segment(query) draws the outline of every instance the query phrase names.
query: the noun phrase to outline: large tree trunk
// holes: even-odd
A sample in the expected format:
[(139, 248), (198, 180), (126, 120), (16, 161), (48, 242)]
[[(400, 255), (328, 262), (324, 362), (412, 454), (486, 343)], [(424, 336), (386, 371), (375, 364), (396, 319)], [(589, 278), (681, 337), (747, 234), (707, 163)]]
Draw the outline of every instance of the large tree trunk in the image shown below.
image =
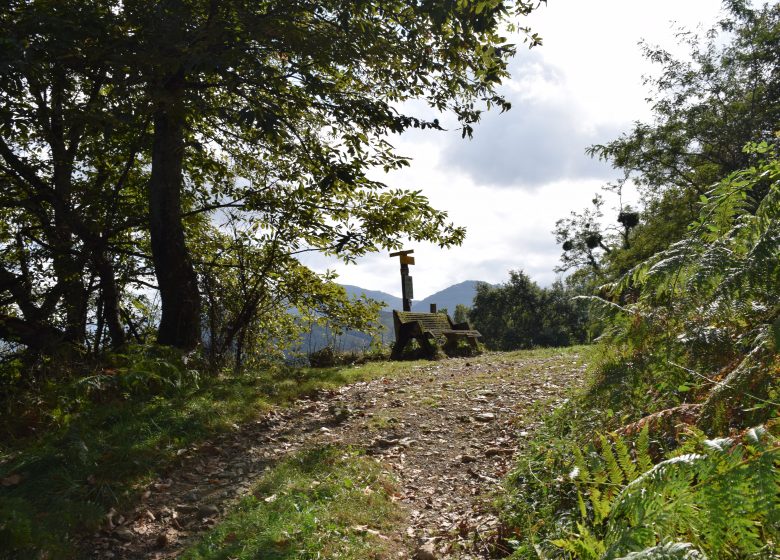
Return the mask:
[(65, 75), (63, 69), (57, 68), (52, 75), (50, 134), (49, 142), (52, 150), (53, 172), (52, 176), (55, 194), (54, 205), (54, 228), (55, 238), (51, 241), (55, 250), (52, 256), (53, 267), (59, 283), (64, 286), (63, 299), (66, 322), (64, 332), (66, 341), (78, 345), (83, 344), (86, 336), (86, 320), (88, 301), (88, 293), (84, 285), (84, 263), (74, 249), (73, 234), (68, 216), (73, 207), (72, 192), (73, 159), (67, 148), (65, 139), (66, 133), (64, 122)]
[(185, 241), (185, 236), (181, 216), (181, 199), (184, 150), (184, 124), (183, 80), (181, 76), (174, 76), (165, 83), (158, 93), (158, 104), (154, 117), (154, 135), (152, 151), (152, 165), (149, 190), (150, 229), (152, 256), (162, 304), (162, 315), (158, 330), (158, 343), (186, 350), (194, 348), (200, 342), (200, 298), (196, 276)]

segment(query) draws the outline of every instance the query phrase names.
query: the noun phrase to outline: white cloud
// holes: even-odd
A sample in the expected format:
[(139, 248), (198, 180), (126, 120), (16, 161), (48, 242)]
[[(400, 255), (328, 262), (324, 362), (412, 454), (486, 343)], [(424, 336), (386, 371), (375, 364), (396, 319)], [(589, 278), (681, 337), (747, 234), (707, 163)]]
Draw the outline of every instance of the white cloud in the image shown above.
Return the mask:
[[(594, 192), (617, 173), (583, 155), (588, 144), (611, 140), (637, 120), (647, 119), (650, 111), (644, 99), (649, 93), (642, 82), (643, 76), (656, 70), (643, 59), (637, 44), (640, 39), (674, 50), (674, 20), (690, 29), (703, 22), (706, 29), (718, 18), (721, 0), (589, 0), (552, 0), (532, 15), (527, 22), (544, 37), (544, 46), (529, 52), (521, 47), (513, 67), (514, 78), (502, 87), (515, 106), (508, 114), (489, 114), (475, 131), (475, 141), (462, 141), (456, 133), (413, 132), (395, 140), (400, 153), (413, 157), (412, 167), (383, 178), (390, 186), (421, 189), (435, 207), (448, 211), (454, 222), (469, 229), (463, 246), (445, 250), (423, 244), (413, 246), (417, 260), (412, 272), (417, 300), (462, 280), (507, 281), (509, 269), (523, 269), (540, 284), (552, 283), (559, 253), (551, 232), (556, 220), (589, 205)], [(316, 270), (336, 269), (342, 282), (399, 294), (398, 263), (383, 253), (366, 256), (350, 267), (312, 254), (301, 259)]]

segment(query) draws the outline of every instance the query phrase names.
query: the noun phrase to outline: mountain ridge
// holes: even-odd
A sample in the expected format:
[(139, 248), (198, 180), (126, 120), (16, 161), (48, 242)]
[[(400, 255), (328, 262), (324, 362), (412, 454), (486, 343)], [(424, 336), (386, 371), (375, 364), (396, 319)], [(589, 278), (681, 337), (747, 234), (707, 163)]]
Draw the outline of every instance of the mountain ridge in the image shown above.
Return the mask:
[[(447, 309), (451, 316), (454, 312), (456, 305), (460, 304), (472, 307), (477, 285), (484, 282), (476, 280), (466, 280), (443, 289), (420, 300), (412, 300), (412, 310), (419, 312), (428, 312), (432, 303), (437, 304), (438, 310)], [(402, 309), (402, 299), (391, 294), (378, 290), (371, 290), (353, 285), (344, 284), (342, 285), (350, 296), (357, 297), (363, 295), (381, 302), (385, 304), (384, 311), (389, 311), (393, 309)]]

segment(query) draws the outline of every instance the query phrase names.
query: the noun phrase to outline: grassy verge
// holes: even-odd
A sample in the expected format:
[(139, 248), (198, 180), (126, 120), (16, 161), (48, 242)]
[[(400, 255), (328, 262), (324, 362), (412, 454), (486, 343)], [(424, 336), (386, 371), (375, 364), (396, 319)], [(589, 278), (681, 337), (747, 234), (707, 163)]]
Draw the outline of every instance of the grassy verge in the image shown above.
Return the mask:
[(392, 501), (393, 482), (380, 468), (377, 463), (353, 451), (329, 447), (303, 452), (275, 467), (262, 480), (221, 523), (180, 556), (186, 560), (214, 560), (336, 558), (345, 560), (389, 557), (394, 543), (382, 534), (403, 518), (400, 508)]
[[(121, 369), (94, 379), (91, 385), (83, 383), (59, 384), (7, 404), (0, 425), (0, 558), (30, 558), (37, 551), (46, 551), (51, 558), (71, 558), (74, 554), (70, 543), (76, 533), (98, 527), (109, 507), (121, 508), (136, 498), (137, 490), (176, 461), (177, 451), (250, 419), (270, 409), (314, 392), (384, 375), (399, 375), (415, 367), (415, 363), (379, 363), (323, 369), (278, 369), (233, 376), (182, 381), (181, 364), (167, 364), (155, 358), (154, 366)], [(164, 375), (177, 380), (177, 384), (164, 384), (160, 395), (152, 396), (149, 379), (159, 386)]]
[(588, 351), (590, 367), (584, 386), (574, 391), (564, 405), (544, 417), (544, 423), (516, 458), (515, 468), (507, 478), (500, 502), (506, 548), (513, 551), (510, 558), (529, 560), (625, 558), (634, 553), (643, 558), (777, 558), (769, 552), (777, 549), (780, 471), (780, 421), (772, 420), (759, 426), (732, 431), (727, 437), (710, 439), (686, 419), (654, 414), (679, 404), (679, 395), (659, 390), (658, 374), (638, 360), (629, 361), (597, 347)]

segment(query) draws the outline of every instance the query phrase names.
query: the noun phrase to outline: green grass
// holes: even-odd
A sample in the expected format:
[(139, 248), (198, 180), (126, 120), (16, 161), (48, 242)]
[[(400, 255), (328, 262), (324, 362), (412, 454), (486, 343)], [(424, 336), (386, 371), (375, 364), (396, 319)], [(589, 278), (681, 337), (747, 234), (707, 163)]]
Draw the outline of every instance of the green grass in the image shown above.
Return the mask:
[(0, 487), (0, 558), (27, 558), (44, 550), (53, 558), (73, 558), (75, 554), (71, 541), (77, 532), (96, 529), (110, 507), (122, 508), (132, 503), (143, 486), (176, 463), (178, 451), (257, 416), (275, 406), (283, 406), (297, 398), (350, 383), (386, 375), (397, 376), (418, 366), (413, 362), (399, 363), (379, 363), (323, 369), (296, 369), (282, 368), (214, 379), (201, 379), (199, 386), (185, 385), (164, 391), (165, 396), (150, 396), (138, 378), (138, 371), (131, 371), (135, 385), (116, 382), (117, 373), (109, 379), (113, 385), (75, 383), (52, 385), (36, 394), (16, 395), (16, 401), (6, 400), (4, 414), (0, 421), (0, 480), (20, 474), (21, 483)]
[(388, 429), (393, 425), (397, 423), (398, 419), (393, 416), (383, 412), (376, 413), (366, 421), (366, 427), (371, 431), (383, 431)]
[(377, 463), (351, 450), (328, 447), (303, 452), (283, 462), (270, 471), (253, 490), (223, 521), (181, 556), (184, 560), (245, 560), (261, 558), (267, 560), (322, 558), (359, 559), (387, 557), (394, 543), (381, 535), (403, 519), (402, 511), (392, 500), (393, 482), (381, 469)]

